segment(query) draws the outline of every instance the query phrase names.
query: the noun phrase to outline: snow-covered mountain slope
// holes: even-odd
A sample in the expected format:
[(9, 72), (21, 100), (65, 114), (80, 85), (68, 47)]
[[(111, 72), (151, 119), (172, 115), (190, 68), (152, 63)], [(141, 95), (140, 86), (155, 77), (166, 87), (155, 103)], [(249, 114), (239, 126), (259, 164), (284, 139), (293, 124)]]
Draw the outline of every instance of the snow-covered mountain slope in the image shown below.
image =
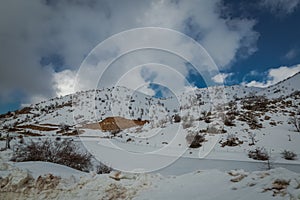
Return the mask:
[[(191, 157), (203, 157), (243, 160), (249, 160), (247, 151), (259, 147), (264, 147), (269, 151), (273, 152), (278, 162), (284, 162), (279, 153), (287, 148), (299, 154), (300, 150), (299, 144), (300, 138), (293, 123), (291, 123), (291, 118), (299, 119), (300, 88), (299, 87), (300, 73), (266, 89), (239, 86), (234, 86), (202, 88), (187, 92), (180, 95), (162, 99), (155, 98), (123, 87), (84, 91), (32, 105), (17, 111), (8, 113), (0, 116), (1, 123), (0, 131), (15, 136), (33, 137), (38, 136), (57, 136), (61, 135), (70, 136), (95, 136), (108, 137), (118, 145), (126, 146), (136, 152), (143, 152), (169, 146), (176, 152), (184, 149), (188, 149), (184, 156)], [(118, 127), (114, 130), (106, 131), (102, 126)], [(199, 144), (194, 144), (192, 138), (195, 136), (199, 137)], [(220, 156), (227, 152), (237, 152), (228, 156)], [(179, 132), (182, 134), (174, 140), (174, 135)], [(118, 123), (123, 123), (123, 127), (117, 125)]]
[[(250, 94), (256, 93), (260, 89), (241, 86), (232, 86), (228, 87), (217, 87), (198, 89), (191, 92), (184, 93), (177, 97), (172, 97), (165, 99), (159, 99), (122, 87), (108, 89), (84, 91), (62, 97), (52, 99), (36, 104), (30, 106), (17, 111), (4, 114), (0, 116), (2, 123), (2, 127), (10, 127), (23, 126), (21, 129), (15, 129), (15, 131), (26, 130), (23, 125), (36, 125), (36, 128), (28, 127), (35, 133), (41, 133), (45, 132), (52, 133), (59, 130), (59, 125), (63, 123), (72, 126), (79, 123), (94, 122), (100, 121), (108, 117), (117, 116), (133, 119), (154, 120), (154, 121), (165, 120), (166, 116), (170, 117), (180, 112), (184, 112), (194, 106), (194, 110), (200, 111), (207, 111), (211, 110), (213, 106), (233, 100), (242, 98)], [(42, 125), (44, 128), (37, 128)]]
[[(162, 99), (155, 98), (123, 87), (84, 91), (32, 105), (0, 116), (0, 199), (82, 198), (97, 199), (182, 199), (187, 197), (191, 199), (270, 199), (299, 199), (300, 145), (299, 123), (300, 119), (300, 74), (264, 89), (241, 86), (234, 86), (202, 88), (186, 92), (180, 95)], [(71, 141), (79, 145), (77, 152), (91, 152), (92, 157), (90, 174), (76, 171), (64, 166), (42, 162), (16, 163), (9, 161), (18, 147), (29, 145), (31, 140), (41, 144), (49, 139), (51, 144), (60, 144), (59, 141)], [(117, 170), (135, 172), (158, 172), (165, 176), (154, 173), (141, 174), (113, 172), (107, 175), (95, 175), (100, 161)], [(272, 170), (255, 172), (267, 168), (276, 168)], [(12, 150), (4, 148), (9, 142)]]
[(293, 76), (286, 79), (274, 85), (268, 87), (261, 91), (256, 94), (259, 95), (263, 95), (268, 97), (269, 98), (275, 98), (284, 97), (294, 93), (298, 91), (299, 93), (300, 81), (300, 72), (299, 72)]

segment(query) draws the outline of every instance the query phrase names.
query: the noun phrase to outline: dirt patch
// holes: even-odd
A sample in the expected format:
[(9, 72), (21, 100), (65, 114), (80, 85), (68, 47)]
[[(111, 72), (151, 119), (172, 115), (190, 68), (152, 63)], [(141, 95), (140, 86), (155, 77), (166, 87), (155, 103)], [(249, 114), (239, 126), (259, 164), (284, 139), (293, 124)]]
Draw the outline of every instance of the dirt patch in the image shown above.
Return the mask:
[(87, 124), (83, 125), (82, 129), (83, 128), (95, 130), (102, 130), (100, 124), (101, 123), (90, 123), (92, 124)]
[(47, 123), (43, 124), (40, 124), (40, 126), (46, 126), (55, 127), (59, 127), (59, 125)]
[(17, 126), (17, 128), (26, 129), (30, 129), (40, 131), (51, 131), (58, 130), (58, 128), (54, 128), (41, 126), (35, 125), (29, 124), (31, 125), (25, 125)]
[(21, 129), (17, 129), (19, 128), (11, 127), (13, 128), (9, 128), (8, 131), (9, 132), (18, 132), (23, 130)]
[(83, 128), (87, 128), (90, 129), (108, 131), (113, 131), (113, 132), (122, 130), (138, 126), (142, 126), (147, 123), (149, 123), (149, 121), (147, 120), (134, 120), (128, 119), (121, 117), (109, 117), (105, 119), (98, 123), (95, 123), (84, 125)]

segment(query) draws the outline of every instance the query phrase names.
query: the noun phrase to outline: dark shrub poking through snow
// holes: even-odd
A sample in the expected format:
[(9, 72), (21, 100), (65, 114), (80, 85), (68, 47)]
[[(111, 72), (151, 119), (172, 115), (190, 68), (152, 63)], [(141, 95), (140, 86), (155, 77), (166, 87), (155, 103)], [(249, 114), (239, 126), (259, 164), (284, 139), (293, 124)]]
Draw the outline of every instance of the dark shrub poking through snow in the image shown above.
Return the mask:
[(112, 170), (112, 168), (106, 165), (101, 163), (101, 164), (97, 166), (96, 171), (97, 174), (107, 174), (111, 172)]
[(221, 140), (220, 142), (222, 147), (228, 146), (232, 147), (237, 146), (244, 143), (242, 142), (244, 141), (239, 140), (239, 138), (232, 134), (228, 134), (227, 137), (226, 141), (222, 142)]
[(205, 142), (205, 136), (201, 134), (197, 133), (198, 134), (193, 133), (189, 133), (186, 137), (186, 140), (189, 145), (190, 148), (197, 148), (201, 147), (203, 142)]
[(70, 140), (57, 140), (53, 141), (46, 139), (47, 140), (36, 141), (38, 142), (31, 141), (29, 144), (19, 145), (14, 148), (14, 152), (13, 156), (12, 161), (20, 162), (29, 161), (40, 161), (51, 162), (67, 166), (78, 170), (85, 171), (89, 171), (91, 164), (91, 154), (85, 152), (81, 152), (77, 146)]
[(257, 160), (269, 160), (270, 157), (269, 156), (267, 152), (264, 148), (257, 148), (254, 150), (250, 150), (248, 153), (249, 158), (251, 158)]
[(181, 118), (177, 113), (174, 117), (174, 122), (177, 123), (181, 122)]
[(229, 126), (235, 126), (234, 121), (233, 123), (233, 119), (232, 121), (229, 117), (225, 117), (224, 121), (224, 125)]
[(283, 157), (283, 158), (287, 160), (296, 160), (297, 156), (298, 155), (294, 153), (294, 152), (286, 150), (285, 150), (281, 153)]

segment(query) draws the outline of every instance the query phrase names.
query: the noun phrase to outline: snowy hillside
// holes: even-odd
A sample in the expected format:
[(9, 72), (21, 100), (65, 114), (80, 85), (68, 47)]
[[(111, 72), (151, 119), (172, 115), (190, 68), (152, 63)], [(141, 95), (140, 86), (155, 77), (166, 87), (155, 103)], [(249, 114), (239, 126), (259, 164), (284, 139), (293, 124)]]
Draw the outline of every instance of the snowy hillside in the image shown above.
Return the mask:
[(270, 98), (275, 98), (284, 97), (299, 91), (300, 79), (300, 72), (298, 72), (298, 73), (291, 77), (274, 85), (268, 87), (258, 93), (258, 95), (264, 95)]
[[(88, 151), (92, 156), (90, 175), (82, 172), (83, 179), (72, 178), (73, 182), (68, 185), (76, 195), (83, 195), (78, 188), (81, 183), (86, 188), (104, 180), (105, 186), (96, 189), (100, 191), (113, 190), (130, 199), (151, 199), (151, 194), (155, 193), (158, 199), (181, 199), (178, 192), (181, 185), (188, 185), (184, 194), (189, 194), (191, 199), (197, 199), (200, 189), (209, 193), (206, 199), (215, 199), (225, 195), (230, 199), (237, 199), (243, 195), (243, 199), (253, 199), (253, 195), (259, 199), (276, 198), (299, 198), (299, 181), (300, 163), (298, 159), (300, 152), (300, 87), (300, 73), (281, 82), (264, 89), (236, 85), (236, 86), (201, 88), (186, 92), (176, 97), (156, 98), (123, 87), (119, 87), (84, 91), (32, 105), (17, 111), (0, 115), (0, 142), (2, 171), (0, 180), (4, 186), (5, 195), (12, 195), (11, 188), (26, 188), (19, 177), (26, 177), (32, 185), (38, 175), (32, 170), (42, 163), (33, 163), (29, 165), (9, 161), (19, 147), (29, 145), (31, 141), (38, 142), (50, 140), (60, 148), (60, 141), (69, 140), (79, 145), (79, 152)], [(108, 175), (91, 177), (100, 161), (117, 170), (129, 172), (154, 172), (154, 174), (140, 175), (130, 174), (118, 184)], [(64, 194), (65, 183), (59, 181), (53, 197), (59, 197)], [(209, 186), (223, 188), (217, 195), (213, 190), (205, 190)], [(17, 179), (17, 186), (4, 180)], [(243, 169), (249, 172), (239, 171), (227, 172), (234, 169)], [(12, 169), (18, 171), (17, 177), (11, 174)], [(273, 170), (266, 172), (254, 172), (273, 168)], [(165, 192), (169, 183), (170, 192)], [(9, 143), (12, 150), (6, 149)], [(60, 181), (69, 180), (67, 176)], [(164, 177), (171, 174), (175, 177)], [(165, 188), (159, 192), (157, 188)], [(203, 181), (208, 184), (203, 187)], [(108, 200), (114, 198), (105, 196)], [(66, 168), (59, 170), (66, 172)], [(46, 174), (45, 170), (39, 174)], [(109, 195), (105, 191), (102, 195)], [(29, 172), (23, 171), (25, 167)]]

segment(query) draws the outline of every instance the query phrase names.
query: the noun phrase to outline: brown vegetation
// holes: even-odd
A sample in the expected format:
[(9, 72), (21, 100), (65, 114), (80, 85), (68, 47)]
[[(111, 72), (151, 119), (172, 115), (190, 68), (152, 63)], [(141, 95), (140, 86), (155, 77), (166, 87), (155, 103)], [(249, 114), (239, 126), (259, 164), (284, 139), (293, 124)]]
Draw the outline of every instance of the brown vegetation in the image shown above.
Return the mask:
[(272, 183), (272, 187), (268, 188), (265, 188), (263, 192), (269, 191), (273, 191), (273, 196), (281, 195), (282, 197), (286, 195), (287, 194), (287, 190), (286, 192), (288, 185), (289, 187), (290, 181), (291, 180), (277, 179)]
[(17, 114), (31, 114), (31, 112), (29, 112), (33, 109), (29, 107), (25, 107), (23, 108), (22, 109), (15, 112)]

